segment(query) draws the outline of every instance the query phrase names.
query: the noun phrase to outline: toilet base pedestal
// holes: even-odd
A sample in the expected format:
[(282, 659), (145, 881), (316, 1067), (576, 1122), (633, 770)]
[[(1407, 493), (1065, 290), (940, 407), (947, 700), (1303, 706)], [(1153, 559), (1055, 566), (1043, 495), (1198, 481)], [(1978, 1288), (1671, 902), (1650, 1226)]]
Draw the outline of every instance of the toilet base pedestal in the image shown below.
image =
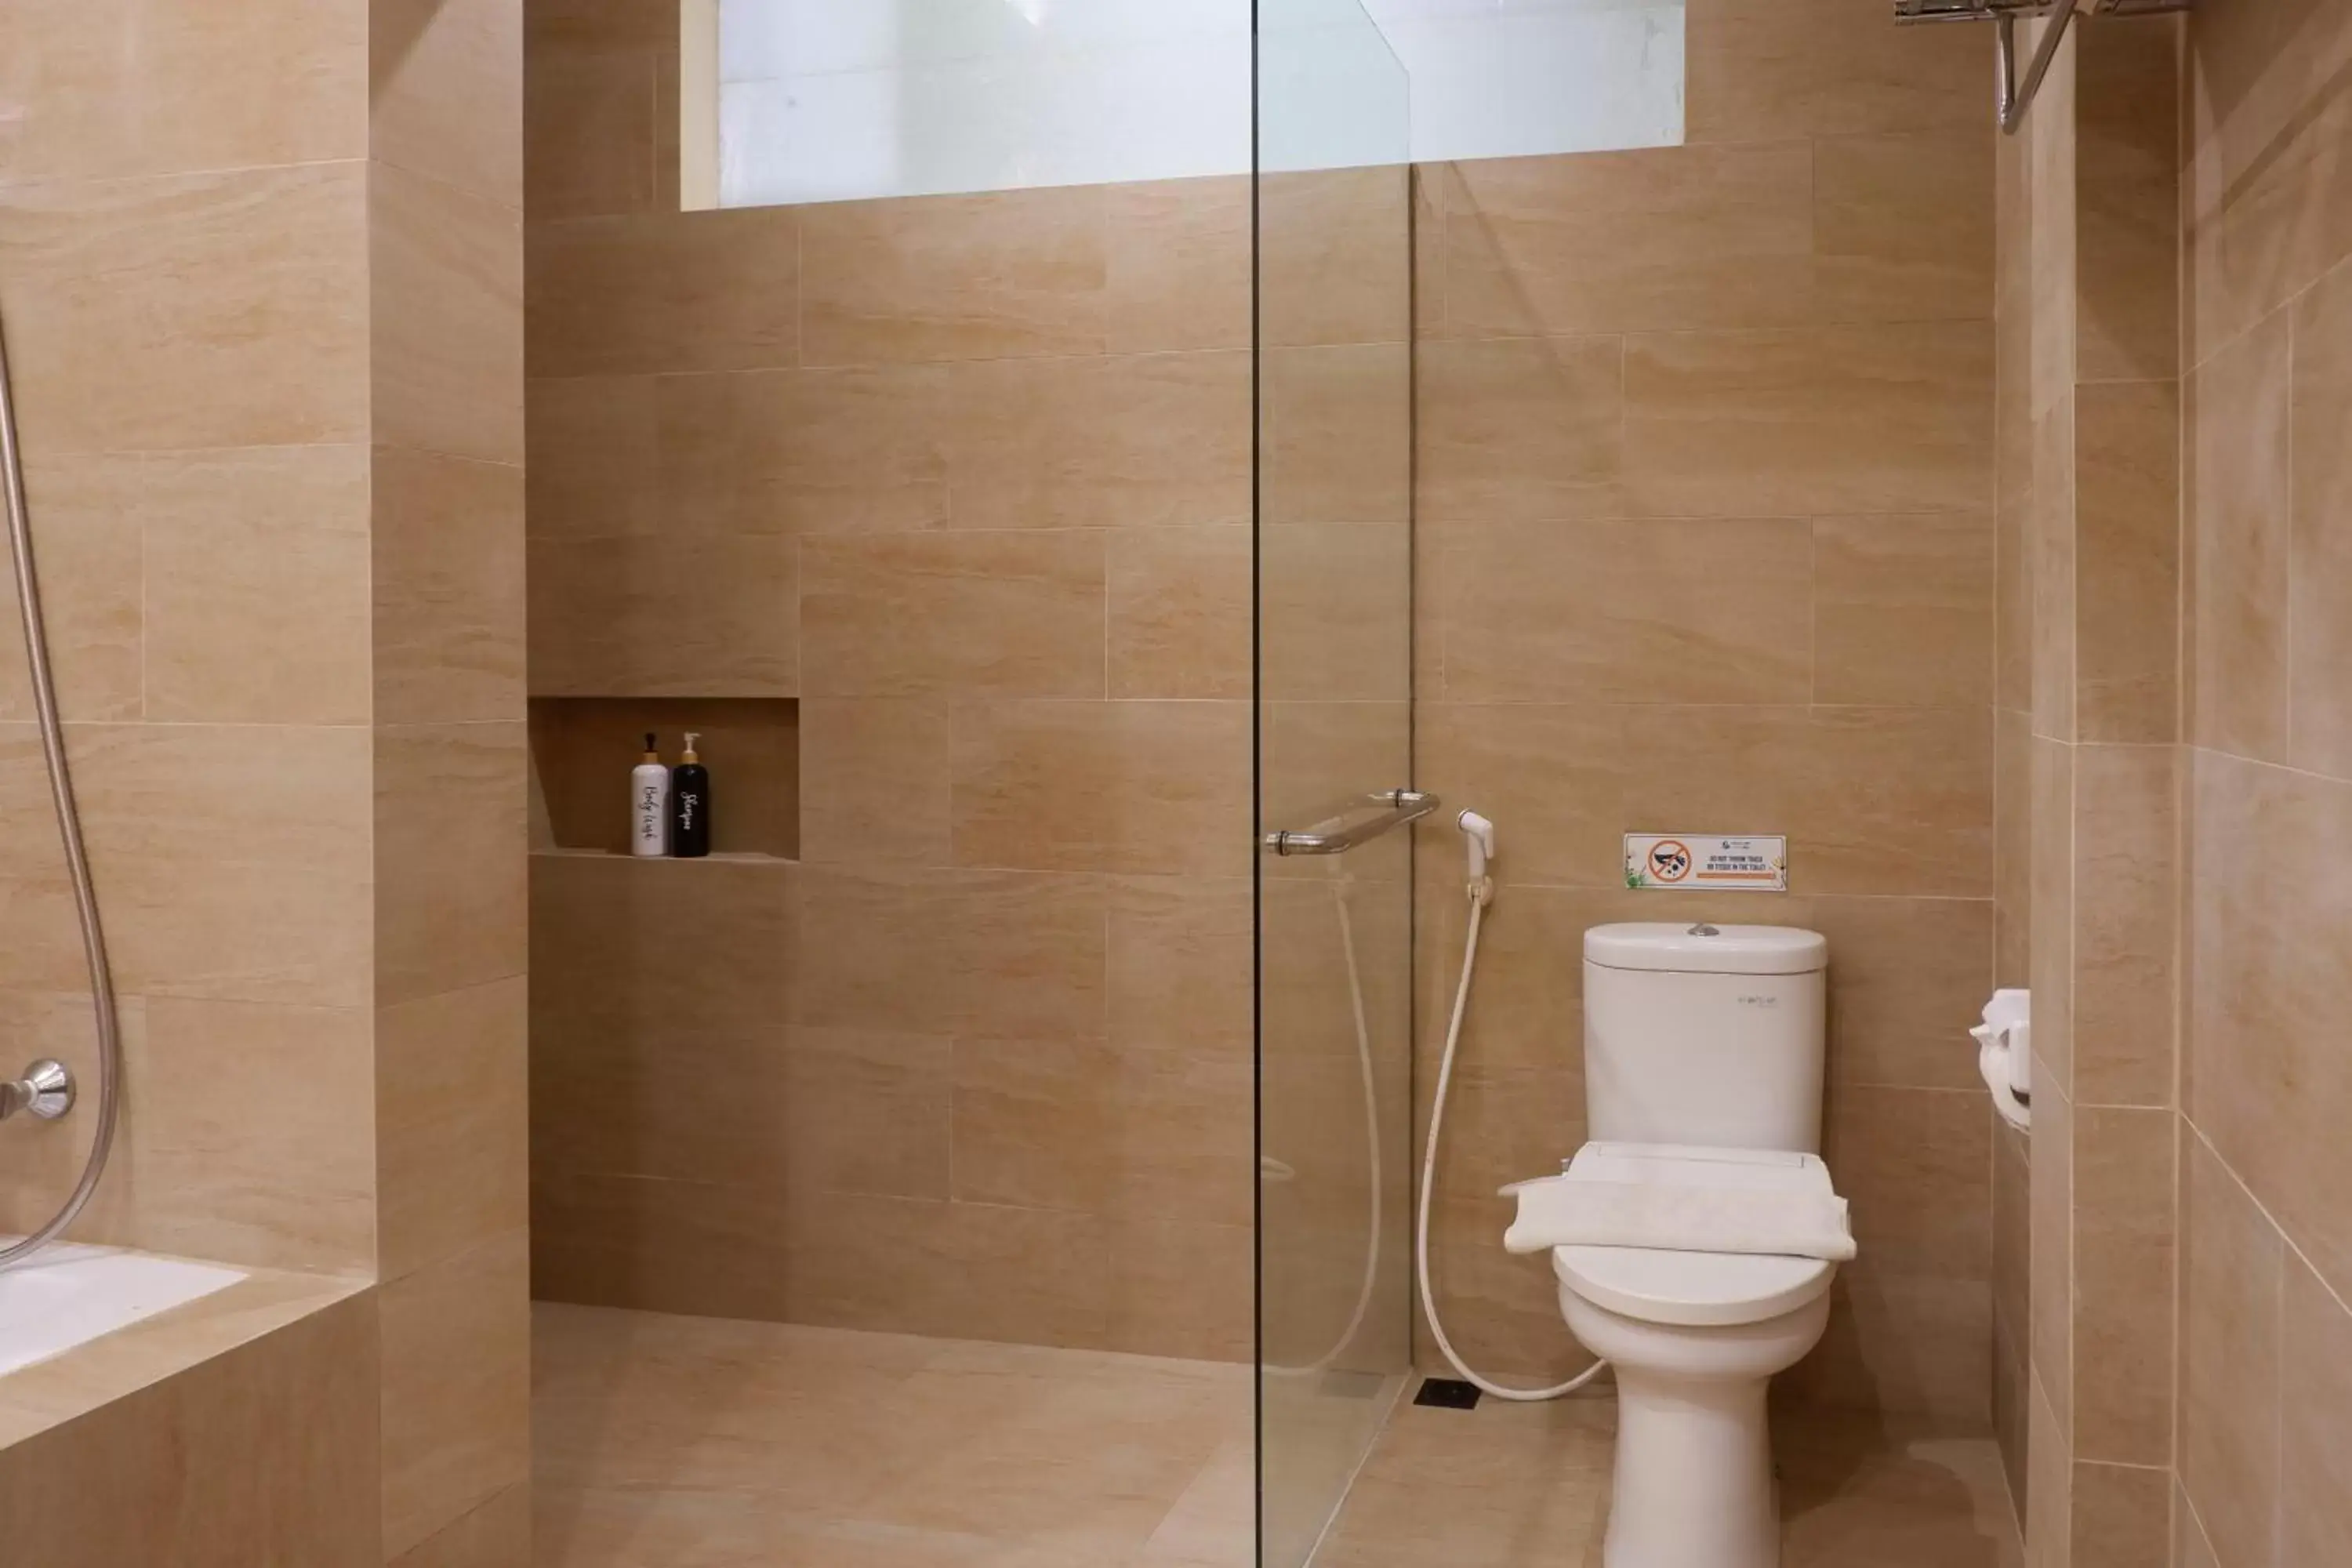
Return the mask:
[(1604, 1548), (1604, 1568), (1780, 1568), (1780, 1528), (1767, 1418), (1768, 1379), (1690, 1378), (1620, 1367), (1616, 1368), (1619, 1406), (1612, 1510)]

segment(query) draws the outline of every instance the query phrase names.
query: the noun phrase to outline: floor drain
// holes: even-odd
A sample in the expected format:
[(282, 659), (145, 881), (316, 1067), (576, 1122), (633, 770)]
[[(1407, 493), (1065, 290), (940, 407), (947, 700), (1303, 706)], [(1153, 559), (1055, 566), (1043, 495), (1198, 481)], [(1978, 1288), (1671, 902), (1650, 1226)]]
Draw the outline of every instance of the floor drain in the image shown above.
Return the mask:
[(1469, 1382), (1452, 1379), (1424, 1378), (1413, 1400), (1415, 1405), (1460, 1410), (1475, 1409), (1481, 1398), (1480, 1391)]

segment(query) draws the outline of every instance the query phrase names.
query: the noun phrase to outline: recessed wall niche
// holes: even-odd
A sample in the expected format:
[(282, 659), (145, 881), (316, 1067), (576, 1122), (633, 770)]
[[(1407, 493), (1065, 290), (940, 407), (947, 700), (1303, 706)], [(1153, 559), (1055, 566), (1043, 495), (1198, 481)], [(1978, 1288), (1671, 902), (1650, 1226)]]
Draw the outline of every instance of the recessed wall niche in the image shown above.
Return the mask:
[(664, 762), (677, 763), (686, 732), (698, 733), (698, 754), (712, 774), (713, 855), (798, 858), (799, 733), (797, 700), (780, 699), (536, 698), (530, 704), (534, 850), (628, 853), (629, 774), (640, 759), (646, 733), (655, 732)]

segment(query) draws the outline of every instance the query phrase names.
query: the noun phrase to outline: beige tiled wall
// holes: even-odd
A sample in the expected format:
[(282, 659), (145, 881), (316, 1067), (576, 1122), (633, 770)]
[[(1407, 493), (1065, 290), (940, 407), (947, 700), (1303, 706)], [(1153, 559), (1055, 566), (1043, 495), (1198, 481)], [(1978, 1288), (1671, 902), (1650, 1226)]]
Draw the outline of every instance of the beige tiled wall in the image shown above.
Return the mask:
[(2029, 1139), (1998, 1131), (1996, 1420), (2037, 1563), (2127, 1563), (2162, 1556), (2173, 1451), (2169, 1373), (2175, 1241), (2172, 1126), (2176, 972), (2180, 444), (2178, 327), (2161, 302), (2178, 296), (2177, 26), (2158, 20), (2084, 26), (2071, 36), (2022, 132), (2002, 148), (2002, 533), (2005, 623), (1999, 770), (2016, 794), (2004, 803), (1998, 879), (2003, 979), (2034, 992), (2034, 1123)]
[(2347, 915), (2344, 878), (2329, 858), (2352, 819), (2352, 763), (2340, 741), (2352, 719), (2342, 631), (2351, 521), (2344, 445), (2352, 353), (2352, 122), (2342, 84), (2352, 63), (2352, 15), (2342, 5), (2209, 0), (2189, 19), (2184, 185), (2188, 251), (2188, 591), (2184, 597), (2187, 857), (2182, 934), (2186, 973), (2179, 1155), (2183, 1197), (2177, 1417), (2180, 1562), (2261, 1567), (2339, 1561), (2352, 1553), (2351, 1391), (2342, 1374), (2352, 1350), (2352, 1247), (2347, 1241), (2352, 1183), (2340, 1127), (2352, 1079), (2338, 1017)]
[[(383, 1431), (368, 1433), (360, 1479), (373, 1494), (382, 1442), (386, 1510), (336, 1508), (366, 1529), (365, 1562), (424, 1551), (483, 1501), (524, 1482), (524, 1022), (520, 11), (513, 0), (108, 4), (11, 5), (0, 18), (0, 94), (12, 107), (0, 156), (0, 302), (6, 305), (68, 740), (124, 1007), (129, 1089), (121, 1143), (82, 1236), (253, 1265), (373, 1276), (362, 1336), (336, 1341), (334, 1377), (363, 1378), (373, 1421), (382, 1334)], [(89, 1010), (13, 626), (0, 658), (12, 833), (0, 852), (10, 897), (0, 996), (20, 1036), (92, 1069)], [(46, 1217), (78, 1169), (88, 1117), (0, 1139), (0, 1197), (13, 1224)], [(189, 1398), (248, 1399), (284, 1335), (186, 1380)], [(280, 1540), (258, 1516), (221, 1544), (236, 1560), (347, 1558)], [(250, 1443), (192, 1405), (184, 1420), (208, 1443)]]
[[(797, 700), (799, 857), (654, 865), (579, 853), (539, 856), (533, 879), (535, 1272), (541, 1295), (698, 1311), (1234, 1357), (1250, 1349), (1249, 534), (1252, 423), (1248, 183), (1223, 180), (685, 215), (676, 211), (675, 6), (532, 4), (529, 43), (530, 691), (539, 699), (688, 697)], [(1332, 401), (1310, 384), (1297, 405), (1304, 425)]]
[[(1990, 1130), (1965, 1031), (1988, 992), (1994, 955), (1994, 142), (1986, 117), (1987, 39), (1969, 29), (1895, 30), (1869, 0), (1694, 0), (1688, 16), (1690, 144), (1683, 148), (1433, 166), (1421, 172), (1417, 773), (1423, 785), (1497, 818), (1504, 849), (1438, 1194), (1434, 1265), (1450, 1334), (1484, 1368), (1529, 1380), (1579, 1365), (1543, 1270), (1499, 1261), (1496, 1184), (1548, 1170), (1581, 1142), (1580, 935), (1601, 921), (1705, 918), (1808, 925), (1830, 936), (1832, 1028), (1826, 1153), (1863, 1237), (1826, 1342), (1787, 1383), (1801, 1398), (1927, 1415), (1962, 1429), (1988, 1422), (1993, 1316)], [(1628, 893), (1622, 885), (1621, 834), (1676, 829), (1788, 833), (1793, 889), (1784, 900)], [(1422, 1082), (1430, 1081), (1460, 952), (1459, 846), (1449, 834), (1423, 841)]]

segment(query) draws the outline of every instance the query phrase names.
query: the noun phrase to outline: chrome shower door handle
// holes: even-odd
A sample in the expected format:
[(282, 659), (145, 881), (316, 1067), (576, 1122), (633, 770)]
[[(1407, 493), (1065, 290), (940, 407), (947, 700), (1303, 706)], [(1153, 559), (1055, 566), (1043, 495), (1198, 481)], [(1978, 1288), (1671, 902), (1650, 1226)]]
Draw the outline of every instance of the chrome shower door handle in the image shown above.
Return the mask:
[(1261, 847), (1278, 857), (1339, 855), (1436, 811), (1442, 803), (1434, 795), (1400, 788), (1373, 794), (1355, 807), (1301, 830), (1268, 832)]

